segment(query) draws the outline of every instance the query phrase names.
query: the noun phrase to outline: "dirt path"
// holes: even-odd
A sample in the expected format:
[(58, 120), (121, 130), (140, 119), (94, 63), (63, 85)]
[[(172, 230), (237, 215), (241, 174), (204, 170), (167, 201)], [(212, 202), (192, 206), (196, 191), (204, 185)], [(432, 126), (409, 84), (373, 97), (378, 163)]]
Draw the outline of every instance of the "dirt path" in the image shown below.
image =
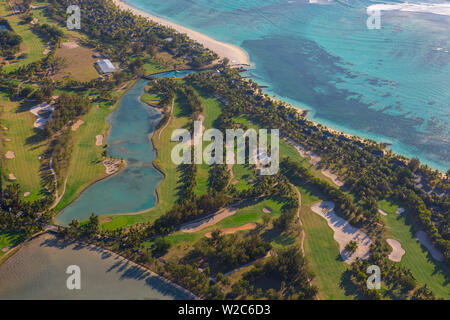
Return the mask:
[(162, 132), (163, 132), (170, 122), (172, 118), (174, 106), (174, 100), (173, 98), (172, 103), (170, 113), (169, 119), (168, 120), (164, 126), (162, 127), (158, 133), (158, 139), (160, 142), (160, 136)]
[(223, 274), (225, 276), (229, 276), (229, 275), (242, 269), (252, 265), (259, 261), (260, 261), (269, 257), (272, 255), (270, 250), (265, 256), (257, 259), (244, 265), (243, 265), (232, 270)]
[(304, 244), (305, 238), (305, 232), (303, 228), (303, 224), (300, 216), (301, 206), (301, 194), (297, 187), (293, 186), (295, 191), (296, 191), (298, 197), (298, 201), (297, 218), (298, 218), (301, 229), (302, 236), (301, 241), (301, 249), (304, 256), (305, 256)]
[(54, 178), (55, 188), (55, 200), (51, 207), (48, 209), (50, 210), (56, 207), (57, 206), (64, 195), (66, 191), (66, 187), (68, 179), (68, 175), (66, 178), (64, 182), (63, 191), (61, 195), (59, 197), (58, 190), (58, 185), (56, 173), (54, 170), (53, 165), (53, 153), (49, 164), (50, 170)]

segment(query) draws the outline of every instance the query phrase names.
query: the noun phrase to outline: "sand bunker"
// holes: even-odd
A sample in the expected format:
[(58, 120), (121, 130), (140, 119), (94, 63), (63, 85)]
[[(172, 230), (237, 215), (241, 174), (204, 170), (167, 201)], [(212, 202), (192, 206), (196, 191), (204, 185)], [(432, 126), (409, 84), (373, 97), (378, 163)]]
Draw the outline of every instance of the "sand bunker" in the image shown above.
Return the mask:
[(402, 258), (402, 257), (405, 253), (405, 251), (402, 247), (400, 242), (394, 239), (386, 239), (387, 243), (392, 247), (392, 251), (389, 255), (388, 258), (392, 261), (396, 262), (400, 262)]
[(220, 221), (230, 216), (234, 215), (237, 211), (235, 208), (231, 207), (227, 207), (220, 210), (216, 213), (208, 216), (200, 220), (189, 223), (182, 226), (181, 225), (180, 231), (188, 233), (191, 233), (199, 231), (205, 228), (216, 224)]
[[(286, 139), (286, 141), (290, 144), (297, 150), (301, 157), (309, 159), (309, 162), (315, 166), (317, 166), (321, 160), (321, 157), (317, 155), (313, 152), (311, 151), (307, 151), (303, 146), (291, 139)], [(321, 170), (322, 174), (327, 177), (331, 179), (338, 187), (342, 187), (344, 184), (335, 174), (331, 173), (328, 169), (323, 169), (325, 170)]]
[[(311, 207), (312, 211), (326, 219), (330, 227), (334, 232), (334, 238), (338, 243), (341, 256), (347, 264), (351, 264), (356, 258), (365, 259), (369, 258), (369, 252), (372, 241), (365, 233), (352, 226), (345, 220), (337, 216), (334, 212), (334, 202), (324, 201), (315, 204)], [(355, 252), (349, 253), (345, 248), (348, 243), (352, 240), (358, 242), (358, 247)]]
[(11, 247), (7, 246), (8, 247), (4, 247), (2, 250), (2, 252), (6, 252), (10, 250)]
[(96, 146), (101, 146), (103, 142), (103, 135), (97, 135), (96, 138)]
[(100, 223), (104, 223), (113, 221), (114, 220), (110, 217), (99, 217), (99, 221)]
[(48, 46), (43, 52), (44, 55), (46, 55), (50, 53), (51, 51), (51, 50)]
[(14, 159), (15, 157), (15, 153), (12, 151), (7, 151), (5, 155), (6, 159)]
[(107, 160), (103, 161), (103, 166), (104, 164), (106, 171), (105, 169), (106, 174), (110, 175), (117, 172), (119, 169), (121, 161), (119, 160)]
[(424, 231), (418, 231), (416, 235), (417, 238), (420, 243), (429, 251), (433, 258), (434, 259), (440, 262), (444, 261), (444, 257), (442, 253), (437, 249), (434, 246), (428, 236)]
[(265, 213), (271, 213), (272, 211), (273, 210), (269, 207), (264, 207), (262, 211)]
[(72, 41), (70, 42), (65, 42), (61, 43), (62, 47), (69, 49), (73, 49), (79, 47), (79, 46), (76, 42)]
[(9, 179), (9, 180), (13, 181), (16, 180), (16, 176), (12, 173), (10, 173), (8, 177)]
[(78, 120), (72, 125), (71, 130), (73, 131), (77, 131), (82, 124), (84, 124), (84, 121), (82, 120)]
[[(45, 104), (41, 104), (35, 106), (30, 109), (30, 112), (34, 114), (37, 118), (37, 119), (34, 123), (34, 127), (39, 129), (43, 129), (45, 125), (48, 121), (52, 119), (52, 114), (54, 110), (54, 106), (53, 105)], [(46, 111), (50, 112), (49, 118), (45, 118), (41, 117), (40, 112), (43, 112), (41, 111)]]
[(29, 192), (25, 192), (24, 195), (24, 197), (28, 197), (31, 193)]
[(5, 138), (6, 143), (7, 142), (11, 142), (13, 140), (9, 138)]
[(338, 176), (332, 173), (327, 169), (321, 171), (323, 175), (331, 179), (335, 185), (336, 184), (338, 187), (342, 187), (344, 184), (343, 182), (339, 180)]
[(405, 209), (400, 207), (401, 208), (397, 208), (399, 209), (395, 212), (398, 214), (401, 214), (405, 212)]
[(381, 215), (386, 216), (387, 216), (387, 213), (384, 211), (380, 209), (378, 209), (378, 211)]
[[(239, 231), (256, 229), (257, 225), (256, 223), (248, 223), (237, 227), (230, 228), (226, 228), (220, 229), (220, 231), (221, 235), (228, 234), (232, 234)], [(204, 235), (206, 236), (204, 237), (211, 238), (211, 232), (209, 232)]]

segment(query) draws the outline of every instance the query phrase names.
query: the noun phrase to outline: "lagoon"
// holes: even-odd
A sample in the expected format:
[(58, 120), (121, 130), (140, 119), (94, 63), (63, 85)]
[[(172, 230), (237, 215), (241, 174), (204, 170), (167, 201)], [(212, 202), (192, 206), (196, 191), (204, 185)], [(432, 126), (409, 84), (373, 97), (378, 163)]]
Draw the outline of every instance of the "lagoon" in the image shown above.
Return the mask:
[[(44, 234), (25, 244), (23, 248), (0, 266), (0, 300), (18, 299), (22, 300), (35, 299), (128, 299), (150, 299), (154, 300), (193, 299), (192, 295), (183, 289), (134, 264), (119, 256), (102, 249), (77, 243), (59, 243), (54, 235)], [(81, 290), (68, 290), (66, 284), (66, 280), (70, 275), (65, 273), (69, 265), (76, 265), (80, 267), (81, 273)]]

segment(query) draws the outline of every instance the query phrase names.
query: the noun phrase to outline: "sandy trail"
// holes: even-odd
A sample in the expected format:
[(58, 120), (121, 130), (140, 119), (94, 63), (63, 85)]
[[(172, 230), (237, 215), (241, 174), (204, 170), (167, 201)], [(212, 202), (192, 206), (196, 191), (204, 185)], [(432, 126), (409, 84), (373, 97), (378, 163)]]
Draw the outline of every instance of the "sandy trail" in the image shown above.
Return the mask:
[[(346, 264), (351, 264), (356, 258), (365, 259), (369, 257), (370, 246), (372, 242), (370, 238), (362, 231), (352, 226), (345, 220), (337, 216), (334, 212), (334, 203), (329, 201), (322, 201), (324, 202), (319, 202), (311, 206), (311, 210), (327, 220), (329, 226), (334, 232), (334, 238), (339, 245), (340, 254)], [(345, 248), (348, 243), (352, 240), (358, 242), (358, 247), (354, 253), (349, 253)]]
[[(246, 230), (251, 230), (256, 228), (258, 224), (254, 223), (248, 223), (237, 227), (227, 228), (220, 229), (220, 231), (221, 235), (230, 234), (237, 233), (235, 232)], [(205, 237), (210, 238), (212, 233), (210, 232), (209, 232), (205, 234)]]
[(191, 233), (199, 231), (205, 228), (216, 224), (222, 220), (228, 217), (233, 215), (237, 212), (236, 208), (231, 206), (222, 209), (215, 213), (204, 218), (203, 219), (188, 223), (180, 227), (180, 231), (187, 233)]
[(174, 105), (174, 100), (173, 98), (172, 103), (170, 109), (170, 115), (168, 120), (164, 126), (159, 130), (158, 135), (158, 139), (160, 142), (160, 138), (161, 134), (169, 124), (171, 122), (173, 113)]
[(387, 213), (384, 211), (380, 209), (378, 209), (378, 211), (381, 215), (386, 216), (387, 216)]
[(141, 16), (164, 26), (172, 28), (181, 33), (187, 34), (192, 39), (218, 54), (220, 58), (228, 58), (230, 62), (230, 65), (249, 65), (250, 63), (249, 58), (246, 52), (240, 48), (236, 46), (218, 41), (210, 37), (198, 32), (180, 25), (167, 21), (157, 16), (145, 13), (130, 6), (118, 0), (113, 0), (117, 7), (123, 10), (129, 10), (136, 15)]
[(386, 239), (387, 243), (392, 247), (392, 251), (389, 255), (388, 258), (392, 261), (396, 262), (400, 262), (402, 258), (402, 257), (406, 252), (402, 247), (400, 242), (394, 239)]
[(444, 261), (444, 257), (442, 253), (436, 248), (434, 246), (428, 236), (424, 231), (418, 231), (416, 235), (416, 236), (418, 240), (430, 253), (435, 260), (440, 262)]
[(12, 151), (7, 151), (5, 155), (6, 159), (14, 159), (15, 157), (15, 153)]
[(304, 256), (305, 256), (304, 243), (306, 234), (303, 228), (303, 224), (300, 216), (301, 206), (301, 194), (297, 187), (293, 186), (296, 193), (297, 193), (298, 201), (297, 218), (298, 218), (301, 229), (302, 234), (301, 245), (301, 249)]

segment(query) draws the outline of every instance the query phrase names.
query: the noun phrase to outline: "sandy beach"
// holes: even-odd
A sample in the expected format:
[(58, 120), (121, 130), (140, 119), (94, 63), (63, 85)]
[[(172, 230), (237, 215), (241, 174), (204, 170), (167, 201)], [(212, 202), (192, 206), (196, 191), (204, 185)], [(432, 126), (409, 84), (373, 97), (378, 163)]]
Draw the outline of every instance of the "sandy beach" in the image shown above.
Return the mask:
[(184, 33), (197, 42), (216, 53), (222, 58), (228, 58), (230, 61), (230, 65), (250, 65), (248, 54), (243, 50), (236, 46), (218, 41), (210, 37), (198, 32), (180, 25), (173, 23), (156, 16), (141, 11), (119, 0), (112, 0), (116, 6), (123, 10), (129, 10), (136, 15), (144, 17), (163, 26), (172, 28), (180, 33)]

